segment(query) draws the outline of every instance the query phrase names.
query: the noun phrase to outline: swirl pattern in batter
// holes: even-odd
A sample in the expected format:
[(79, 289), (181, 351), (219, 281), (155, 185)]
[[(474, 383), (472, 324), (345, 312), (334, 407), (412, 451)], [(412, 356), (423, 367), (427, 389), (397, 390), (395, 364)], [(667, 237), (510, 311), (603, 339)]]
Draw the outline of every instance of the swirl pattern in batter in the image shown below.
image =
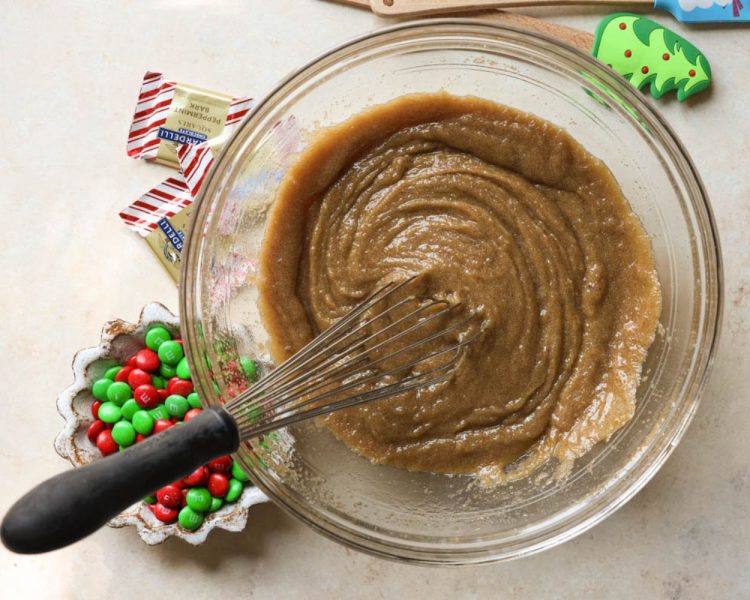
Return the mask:
[(261, 252), (260, 304), (276, 360), (287, 357), (385, 282), (418, 274), (425, 293), (469, 305), (481, 318), (480, 331), (450, 381), (418, 392), (330, 415), (325, 424), (350, 447), (376, 462), (414, 470), (453, 473), (489, 473), (498, 478), (521, 477), (552, 456), (568, 462), (611, 434), (632, 418), (640, 372), (659, 319), (661, 295), (649, 240), (609, 170), (563, 130), (537, 117), (481, 99), (429, 94), (406, 96), (369, 110), (320, 134), (285, 176), (271, 212)]

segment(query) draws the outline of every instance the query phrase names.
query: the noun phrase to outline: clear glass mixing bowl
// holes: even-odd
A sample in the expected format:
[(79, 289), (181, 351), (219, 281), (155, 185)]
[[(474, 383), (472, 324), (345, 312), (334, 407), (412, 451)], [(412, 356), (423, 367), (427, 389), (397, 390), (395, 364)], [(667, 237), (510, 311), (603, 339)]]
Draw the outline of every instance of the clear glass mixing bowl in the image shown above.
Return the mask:
[(203, 187), (188, 239), (181, 284), (181, 317), (193, 377), (204, 400), (217, 405), (245, 384), (236, 365), (239, 355), (256, 357), (264, 370), (272, 368), (266, 346), (267, 336), (257, 311), (256, 266), (267, 213), (275, 198), (276, 188), (296, 150), (304, 147), (319, 128), (340, 122), (367, 107), (410, 93), (444, 90), (457, 95), (475, 95), (534, 113), (564, 128), (610, 167), (651, 237), (664, 296), (662, 328), (648, 356), (634, 420), (576, 462), (568, 478), (557, 480), (553, 463), (530, 479), (486, 490), (467, 477), (408, 472), (371, 463), (353, 453), (324, 429), (310, 423), (243, 447), (236, 456), (258, 486), (280, 506), (328, 536), (360, 550), (395, 559), (441, 564), (464, 564), (502, 560), (546, 549), (585, 531), (625, 503), (654, 475), (678, 442), (696, 410), (718, 337), (721, 308), (721, 271), (719, 245), (705, 191), (689, 157), (666, 122), (637, 91), (592, 58), (545, 37), (512, 28), (465, 20), (418, 21), (375, 32), (328, 52), (292, 75), (261, 101), (218, 158)]

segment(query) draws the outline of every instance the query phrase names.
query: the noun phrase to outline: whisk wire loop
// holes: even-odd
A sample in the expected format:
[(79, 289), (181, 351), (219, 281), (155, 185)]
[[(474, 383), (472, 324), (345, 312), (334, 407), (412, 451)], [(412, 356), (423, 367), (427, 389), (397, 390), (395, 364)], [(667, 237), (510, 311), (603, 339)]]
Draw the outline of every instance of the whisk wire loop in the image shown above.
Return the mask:
[[(226, 403), (223, 408), (234, 418), (243, 440), (317, 416), (402, 394), (415, 389), (440, 383), (452, 376), (466, 346), (473, 341), (474, 336), (461, 340), (461, 332), (473, 317), (456, 321), (455, 314), (461, 306), (447, 301), (411, 296), (398, 300), (395, 295), (416, 278), (412, 277), (401, 282), (385, 285), (256, 384)], [(450, 324), (445, 327), (442, 319)]]
[[(369, 310), (379, 301), (413, 281), (414, 276), (398, 284), (390, 283), (382, 287), (327, 330), (317, 336), (291, 357), (250, 389), (254, 392), (263, 390), (275, 384), (295, 368), (306, 366), (305, 362), (313, 356), (313, 351), (326, 345), (331, 338), (335, 338), (338, 334), (354, 322), (363, 314)], [(239, 396), (228, 403), (225, 408), (230, 409), (231, 405), (240, 402)]]
[[(444, 315), (455, 308), (444, 302), (432, 301), (425, 304), (383, 328), (343, 348), (337, 350), (327, 358), (324, 353), (316, 353), (310, 360), (305, 362), (306, 370), (294, 369), (295, 373), (300, 372), (297, 376), (273, 388), (270, 392), (265, 391), (247, 396), (248, 409), (252, 410), (252, 405), (264, 408), (276, 398), (284, 395), (289, 402), (293, 401), (298, 390), (303, 389), (305, 395), (330, 386), (333, 382), (342, 380), (356, 372), (366, 362), (372, 367), (398, 355), (406, 352), (446, 334), (450, 330), (445, 330), (425, 337), (408, 345), (393, 351), (390, 355), (373, 359), (369, 358), (380, 350), (400, 340), (420, 328), (427, 326), (432, 321)], [(400, 331), (394, 336), (384, 339), (368, 349), (367, 344), (386, 334), (409, 320), (413, 320), (426, 309), (444, 303), (444, 308)], [(390, 308), (358, 326), (352, 333), (365, 329), (391, 312)], [(315, 359), (323, 360), (320, 364), (315, 364)]]

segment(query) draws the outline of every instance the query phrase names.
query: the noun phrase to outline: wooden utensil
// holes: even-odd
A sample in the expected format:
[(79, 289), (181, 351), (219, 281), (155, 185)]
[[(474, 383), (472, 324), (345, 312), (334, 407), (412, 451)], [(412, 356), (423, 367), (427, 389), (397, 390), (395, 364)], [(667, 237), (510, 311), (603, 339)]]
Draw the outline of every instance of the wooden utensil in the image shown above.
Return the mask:
[[(544, 21), (530, 16), (496, 10), (477, 10), (470, 12), (462, 11), (461, 16), (468, 18), (480, 18), (484, 20), (502, 24), (508, 24), (534, 31), (556, 38), (587, 53), (591, 51), (594, 41), (594, 35), (577, 29)], [(370, 9), (371, 5), (370, 0), (332, 0), (339, 3)], [(403, 17), (408, 15), (398, 14), (392, 16)]]
[(653, 0), (511, 0), (370, 0), (371, 9), (377, 14), (384, 16), (424, 16), (442, 14), (454, 14), (459, 12), (474, 11), (483, 9), (534, 6), (581, 5), (653, 5)]
[(606, 5), (629, 6), (647, 6), (670, 12), (674, 17), (683, 22), (750, 22), (750, 7), (744, 7), (742, 0), (714, 0), (707, 8), (702, 0), (371, 0), (371, 10), (382, 16), (421, 16), (454, 13), (481, 9), (535, 6)]

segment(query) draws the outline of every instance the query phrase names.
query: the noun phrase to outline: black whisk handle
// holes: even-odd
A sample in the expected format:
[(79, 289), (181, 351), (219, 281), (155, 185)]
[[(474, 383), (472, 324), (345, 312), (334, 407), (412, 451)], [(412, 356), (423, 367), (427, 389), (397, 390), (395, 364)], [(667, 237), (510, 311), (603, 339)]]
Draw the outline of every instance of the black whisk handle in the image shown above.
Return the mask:
[(11, 551), (28, 554), (46, 552), (66, 546), (83, 538), (101, 527), (120, 512), (159, 488), (188, 474), (210, 460), (235, 451), (239, 445), (239, 434), (233, 418), (221, 408), (207, 408), (189, 421), (169, 429), (123, 451), (85, 466), (62, 473), (38, 485), (14, 504), (5, 516), (0, 527), (0, 537), (4, 545)]

